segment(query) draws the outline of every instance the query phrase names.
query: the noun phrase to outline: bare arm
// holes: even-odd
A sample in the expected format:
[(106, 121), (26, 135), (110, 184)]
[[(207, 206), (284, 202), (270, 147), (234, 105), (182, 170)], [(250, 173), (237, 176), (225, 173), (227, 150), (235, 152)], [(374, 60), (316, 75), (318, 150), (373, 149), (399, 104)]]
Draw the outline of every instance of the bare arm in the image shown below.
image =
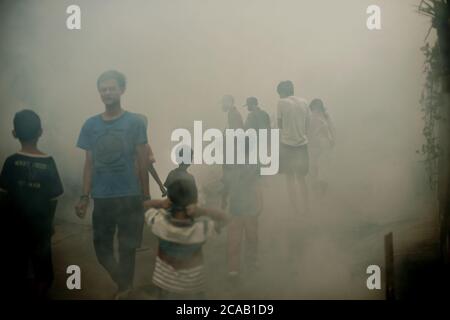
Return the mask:
[[(89, 196), (91, 191), (92, 173), (92, 155), (91, 151), (86, 151), (85, 155), (85, 159), (83, 171), (83, 177), (82, 196), (79, 201), (75, 208), (77, 216), (84, 219), (89, 203)], [(56, 204), (55, 207), (56, 209)]]
[(85, 160), (83, 172), (83, 195), (89, 195), (91, 191), (92, 173), (92, 155), (91, 151), (86, 151), (85, 158)]
[(210, 217), (212, 219), (218, 222), (227, 223), (230, 219), (229, 215), (224, 212), (220, 210), (198, 207), (195, 205), (190, 205), (192, 206), (188, 206), (187, 211), (188, 209), (188, 215), (195, 217), (204, 216)]
[(143, 205), (145, 210), (147, 210), (151, 208), (157, 208), (155, 209), (164, 208), (166, 209), (169, 208), (171, 203), (170, 203), (169, 199), (165, 198), (167, 199), (158, 199), (148, 200), (144, 201)]
[(277, 105), (277, 124), (279, 129), (282, 129), (282, 122), (281, 111), (280, 106), (281, 102), (280, 101)]
[(160, 188), (161, 192), (162, 192), (162, 196), (165, 196), (167, 192), (166, 191), (162, 182), (152, 162), (150, 162), (148, 166), (148, 170), (151, 175), (153, 178), (157, 183)]

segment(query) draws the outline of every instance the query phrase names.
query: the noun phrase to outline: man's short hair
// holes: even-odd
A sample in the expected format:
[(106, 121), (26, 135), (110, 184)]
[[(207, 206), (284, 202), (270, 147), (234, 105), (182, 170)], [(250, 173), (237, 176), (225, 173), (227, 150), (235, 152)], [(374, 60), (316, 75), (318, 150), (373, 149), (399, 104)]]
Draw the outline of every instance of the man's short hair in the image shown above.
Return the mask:
[(38, 138), (41, 130), (42, 130), (40, 117), (34, 111), (27, 109), (23, 109), (25, 110), (20, 111), (15, 114), (13, 122), (14, 126), (14, 130), (17, 138), (21, 141), (27, 142)]
[(126, 87), (126, 80), (125, 76), (121, 72), (114, 70), (104, 71), (98, 78), (97, 81), (97, 88), (99, 88), (101, 82), (112, 79), (116, 80), (117, 83), (120, 88), (125, 89)]
[(168, 197), (174, 206), (180, 209), (182, 209), (191, 204), (197, 202), (198, 196), (198, 191), (194, 181), (191, 179), (184, 178), (180, 178), (172, 182), (168, 187)]
[(234, 103), (234, 97), (230, 94), (226, 94), (222, 97), (222, 101), (226, 99), (232, 101), (230, 102)]
[(311, 110), (317, 109), (318, 110), (321, 112), (325, 113), (326, 112), (325, 109), (323, 102), (321, 99), (316, 98), (312, 100), (309, 106)]
[(246, 106), (256, 106), (258, 105), (258, 101), (256, 97), (248, 97), (246, 100)]
[(294, 94), (294, 87), (292, 81), (288, 80), (284, 81), (282, 81), (278, 84), (277, 88), (277, 92), (281, 95), (286, 96), (290, 96)]

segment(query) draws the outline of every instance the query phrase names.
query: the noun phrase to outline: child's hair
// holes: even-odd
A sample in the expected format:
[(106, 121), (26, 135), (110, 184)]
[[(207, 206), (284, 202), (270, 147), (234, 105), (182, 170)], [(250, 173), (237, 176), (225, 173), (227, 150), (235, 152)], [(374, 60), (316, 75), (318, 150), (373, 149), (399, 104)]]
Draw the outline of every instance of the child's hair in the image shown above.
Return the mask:
[(322, 113), (325, 118), (328, 118), (328, 114), (326, 110), (322, 100), (317, 98), (312, 100), (309, 106), (311, 111), (317, 110)]
[(191, 204), (197, 202), (198, 197), (198, 193), (197, 188), (194, 181), (190, 179), (185, 179), (181, 178), (174, 181), (168, 186), (168, 197), (172, 204), (172, 212), (179, 211), (185, 211), (186, 207)]
[(25, 109), (20, 111), (15, 114), (13, 122), (15, 134), (18, 139), (23, 142), (31, 141), (39, 137), (40, 131), (42, 130), (40, 117), (32, 110)]

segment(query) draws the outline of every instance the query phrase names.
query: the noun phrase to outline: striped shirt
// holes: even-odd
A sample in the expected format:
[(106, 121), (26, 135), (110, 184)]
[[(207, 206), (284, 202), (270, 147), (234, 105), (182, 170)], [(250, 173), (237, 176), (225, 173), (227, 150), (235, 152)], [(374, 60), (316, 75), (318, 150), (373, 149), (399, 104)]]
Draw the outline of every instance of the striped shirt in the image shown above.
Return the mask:
[(185, 224), (178, 223), (171, 218), (171, 214), (166, 209), (151, 209), (146, 212), (145, 217), (146, 222), (151, 228), (153, 233), (158, 237), (159, 241), (158, 253), (153, 274), (153, 283), (160, 288), (178, 294), (190, 294), (204, 291), (205, 281), (202, 251), (202, 247), (206, 240), (215, 234), (214, 224), (212, 220), (204, 218), (195, 219), (191, 223)]

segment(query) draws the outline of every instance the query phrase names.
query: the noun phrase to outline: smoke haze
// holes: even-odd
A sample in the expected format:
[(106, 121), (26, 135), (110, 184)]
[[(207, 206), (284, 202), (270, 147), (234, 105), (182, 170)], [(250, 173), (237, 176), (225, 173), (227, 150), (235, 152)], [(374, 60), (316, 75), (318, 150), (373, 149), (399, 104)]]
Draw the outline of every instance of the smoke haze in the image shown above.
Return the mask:
[[(225, 128), (226, 116), (220, 109), (220, 99), (225, 94), (232, 94), (244, 119), (248, 110), (240, 107), (248, 96), (255, 96), (274, 121), (278, 98), (276, 87), (280, 80), (293, 80), (296, 94), (310, 101), (314, 98), (322, 99), (335, 124), (337, 137), (328, 177), (329, 191), (324, 199), (312, 199), (312, 216), (297, 223), (298, 229), (292, 231), (301, 241), (297, 257), (291, 263), (299, 269), (294, 278), (286, 278), (280, 268), (288, 252), (289, 241), (284, 235), (294, 219), (290, 211), (283, 176), (264, 177), (264, 210), (260, 220), (260, 248), (262, 275), (237, 292), (222, 292), (215, 266), (225, 269), (225, 233), (207, 245), (206, 254), (212, 298), (380, 298), (381, 294), (368, 291), (365, 286), (366, 268), (369, 264), (383, 265), (383, 235), (400, 220), (433, 218), (433, 203), (421, 157), (416, 152), (423, 142), (419, 100), (424, 81), (422, 48), (430, 21), (416, 12), (417, 1), (377, 1), (382, 13), (382, 30), (369, 31), (366, 26), (366, 9), (374, 1), (358, 0), (333, 1), (328, 0), (170, 1), (157, 0), (111, 1), (76, 0), (81, 9), (81, 30), (67, 30), (66, 25), (66, 9), (73, 1), (3, 1), (0, 7), (1, 58), (0, 87), (1, 118), (0, 161), (17, 150), (19, 145), (11, 136), (13, 115), (22, 108), (33, 108), (41, 116), (44, 132), (39, 144), (42, 150), (55, 157), (66, 191), (57, 212), (58, 221), (89, 225), (90, 218), (80, 221), (71, 210), (81, 191), (83, 152), (74, 146), (85, 119), (104, 110), (96, 86), (97, 77), (105, 70), (116, 68), (127, 76), (127, 89), (121, 101), (125, 109), (146, 115), (149, 120), (149, 141), (156, 156), (156, 167), (163, 179), (174, 166), (170, 160), (170, 152), (175, 143), (169, 140), (174, 128), (193, 129), (193, 120), (202, 120), (205, 127)], [(220, 166), (193, 166), (191, 170), (200, 186), (206, 186), (220, 176)], [(142, 266), (137, 259), (138, 279), (150, 282), (151, 268)], [(152, 197), (159, 197), (158, 186), (151, 181)]]

